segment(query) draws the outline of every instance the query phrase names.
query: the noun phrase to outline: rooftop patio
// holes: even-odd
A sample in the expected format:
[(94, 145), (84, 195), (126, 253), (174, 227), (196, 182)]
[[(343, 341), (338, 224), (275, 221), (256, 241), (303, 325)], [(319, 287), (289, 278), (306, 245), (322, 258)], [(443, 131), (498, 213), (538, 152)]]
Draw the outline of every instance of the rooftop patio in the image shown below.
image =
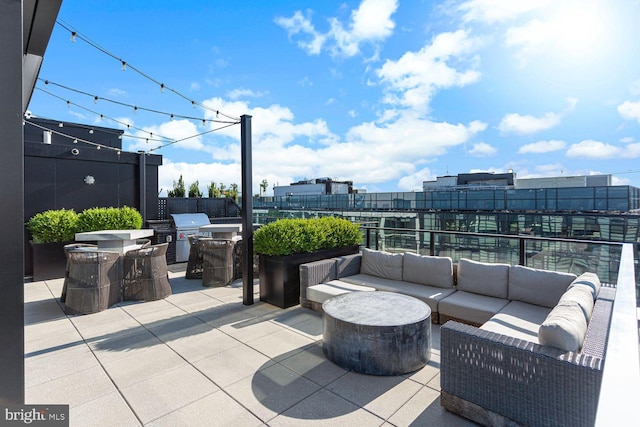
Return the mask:
[(106, 425), (110, 426), (147, 425), (314, 425), (434, 425), (461, 426), (473, 424), (444, 410), (440, 405), (439, 372), (440, 346), (439, 325), (432, 325), (433, 356), (426, 367), (410, 375), (383, 377), (357, 374), (343, 370), (325, 358), (322, 351), (322, 317), (317, 313), (299, 306), (283, 310), (260, 301), (256, 290), (254, 306), (243, 305), (241, 279), (224, 288), (204, 288), (199, 280), (185, 280), (184, 275), (185, 264), (175, 264), (169, 273), (173, 294), (166, 299), (152, 302), (122, 302), (102, 312), (83, 316), (65, 316), (59, 302), (63, 279), (25, 283), (25, 338), (26, 404), (70, 404), (70, 425)]

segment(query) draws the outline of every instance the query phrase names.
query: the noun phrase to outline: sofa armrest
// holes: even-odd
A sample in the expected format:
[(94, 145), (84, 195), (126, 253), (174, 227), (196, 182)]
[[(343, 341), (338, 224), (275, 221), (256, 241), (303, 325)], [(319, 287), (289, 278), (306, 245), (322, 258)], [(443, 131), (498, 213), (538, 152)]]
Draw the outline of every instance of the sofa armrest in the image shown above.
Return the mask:
[(349, 276), (359, 274), (360, 272), (362, 257), (362, 252), (354, 254), (343, 256), (336, 259), (337, 261), (336, 268), (337, 266), (336, 274), (338, 279)]
[(613, 305), (615, 297), (615, 288), (609, 287), (601, 287), (595, 302), (581, 351), (583, 353), (602, 358), (605, 358), (606, 348)]
[(337, 258), (330, 258), (299, 265), (300, 279), (300, 304), (304, 307), (310, 308), (310, 303), (307, 299), (307, 287), (337, 279)]
[[(586, 354), (568, 352), (480, 329), (452, 321), (441, 326), (441, 389), (443, 393), (442, 405), (447, 409), (480, 422), (488, 418), (477, 418), (478, 408), (488, 411), (492, 415), (497, 415), (531, 426), (545, 426), (594, 425), (602, 374), (603, 359)], [(476, 408), (472, 413), (464, 413), (467, 407)]]

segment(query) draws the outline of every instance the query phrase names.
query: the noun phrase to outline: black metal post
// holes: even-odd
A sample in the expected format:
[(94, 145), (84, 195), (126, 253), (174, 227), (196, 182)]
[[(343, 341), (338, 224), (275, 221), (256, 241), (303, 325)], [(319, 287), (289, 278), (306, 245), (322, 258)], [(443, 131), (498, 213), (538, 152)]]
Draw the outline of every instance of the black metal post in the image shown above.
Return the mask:
[(147, 219), (146, 206), (146, 194), (147, 190), (146, 179), (146, 153), (143, 151), (138, 151), (139, 155), (139, 194), (140, 192), (139, 201), (140, 213), (142, 217), (143, 221), (143, 228)]
[(2, 371), (0, 382), (0, 405), (11, 404), (24, 404), (25, 395), (24, 364), (24, 245), (25, 236), (24, 219), (24, 153), (22, 80), (23, 82), (23, 32), (22, 1), (17, 0), (0, 1), (0, 56), (3, 61), (0, 73), (0, 145), (2, 152), (0, 159), (0, 180), (4, 187), (0, 212), (3, 224), (0, 230), (0, 237), (3, 243), (0, 247), (0, 364)]
[(243, 288), (243, 305), (251, 305), (254, 303), (253, 294), (253, 237), (252, 172), (252, 151), (251, 116), (244, 114), (241, 118), (241, 167), (242, 181), (241, 185), (242, 195), (241, 199), (242, 203), (241, 209), (242, 227), (242, 241), (243, 259), (242, 266)]

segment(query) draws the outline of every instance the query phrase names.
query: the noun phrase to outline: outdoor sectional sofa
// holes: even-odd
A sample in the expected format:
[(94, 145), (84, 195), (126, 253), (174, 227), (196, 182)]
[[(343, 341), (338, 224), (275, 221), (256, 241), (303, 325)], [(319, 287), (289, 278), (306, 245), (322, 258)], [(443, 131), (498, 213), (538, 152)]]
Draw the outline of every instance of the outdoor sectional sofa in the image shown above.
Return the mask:
[(573, 274), (495, 263), (483, 263), (461, 258), (456, 265), (447, 257), (422, 256), (410, 253), (395, 254), (364, 249), (362, 253), (300, 265), (301, 305), (318, 311), (326, 299), (345, 292), (378, 290), (403, 293), (420, 299), (429, 305), (432, 311), (432, 322), (441, 324), (441, 403), (446, 409), (485, 425), (576, 426), (592, 425), (595, 419), (607, 336), (615, 289), (602, 286), (596, 274), (585, 273), (578, 277)]

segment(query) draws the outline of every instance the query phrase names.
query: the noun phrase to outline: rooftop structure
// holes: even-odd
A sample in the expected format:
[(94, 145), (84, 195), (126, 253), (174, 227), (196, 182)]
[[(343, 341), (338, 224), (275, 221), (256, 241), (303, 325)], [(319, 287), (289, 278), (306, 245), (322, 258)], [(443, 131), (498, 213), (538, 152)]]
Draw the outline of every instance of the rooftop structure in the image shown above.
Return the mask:
[(437, 177), (435, 181), (423, 181), (423, 191), (429, 191), (445, 189), (454, 189), (474, 188), (478, 187), (483, 188), (528, 189), (555, 188), (584, 187), (603, 187), (612, 185), (612, 178), (611, 174), (566, 176), (531, 178), (517, 178), (515, 172), (497, 173), (482, 172), (480, 173), (471, 173), (459, 174), (456, 176), (447, 176)]
[(342, 194), (350, 194), (354, 192), (352, 181), (339, 181), (328, 178), (323, 178), (307, 179), (292, 183), (287, 186), (274, 186), (274, 197), (298, 196), (303, 195), (319, 195)]

